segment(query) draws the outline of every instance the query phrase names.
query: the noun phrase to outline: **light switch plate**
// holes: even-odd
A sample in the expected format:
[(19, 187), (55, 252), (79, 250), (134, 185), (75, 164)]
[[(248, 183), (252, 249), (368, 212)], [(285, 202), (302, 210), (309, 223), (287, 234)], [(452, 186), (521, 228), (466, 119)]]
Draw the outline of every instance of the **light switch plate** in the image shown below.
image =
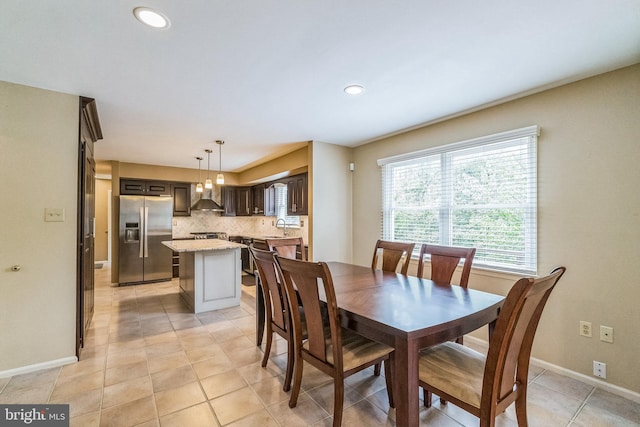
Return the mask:
[(63, 208), (45, 208), (45, 222), (64, 222), (65, 220), (65, 209)]

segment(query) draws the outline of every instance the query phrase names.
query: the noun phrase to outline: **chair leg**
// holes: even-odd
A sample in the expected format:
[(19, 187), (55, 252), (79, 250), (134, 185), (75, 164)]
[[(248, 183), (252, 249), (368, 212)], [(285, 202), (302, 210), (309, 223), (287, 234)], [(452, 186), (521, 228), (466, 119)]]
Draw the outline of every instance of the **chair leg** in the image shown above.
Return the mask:
[(302, 359), (300, 354), (296, 354), (295, 357), (294, 367), (293, 382), (293, 386), (289, 402), (289, 407), (293, 408), (297, 405), (297, 401), (301, 386), (302, 375), (303, 371), (303, 366), (304, 362)]
[(423, 388), (423, 395), (424, 405), (425, 407), (430, 408), (432, 405), (432, 392), (425, 388)]
[(333, 427), (340, 427), (342, 422), (343, 407), (344, 397), (344, 377), (334, 378), (334, 412)]
[(283, 391), (288, 392), (291, 388), (291, 383), (292, 379), (295, 360), (294, 361), (295, 350), (293, 342), (293, 337), (289, 337), (288, 344), (287, 366), (286, 369), (284, 382)]
[(267, 325), (266, 338), (265, 349), (264, 354), (261, 365), (262, 367), (266, 367), (270, 355), (271, 345), (272, 347), (273, 332), (271, 326), (269, 325), (271, 324)]
[(524, 389), (516, 400), (515, 402), (515, 406), (517, 421), (519, 427), (527, 427), (528, 425), (527, 417), (526, 396), (526, 389)]
[(376, 376), (380, 376), (381, 372), (381, 364), (379, 361), (374, 367), (374, 375)]
[(388, 394), (389, 404), (391, 408), (395, 408), (395, 403), (394, 403), (392, 383), (393, 369), (391, 365), (390, 359), (384, 359), (385, 373), (385, 378), (387, 390)]

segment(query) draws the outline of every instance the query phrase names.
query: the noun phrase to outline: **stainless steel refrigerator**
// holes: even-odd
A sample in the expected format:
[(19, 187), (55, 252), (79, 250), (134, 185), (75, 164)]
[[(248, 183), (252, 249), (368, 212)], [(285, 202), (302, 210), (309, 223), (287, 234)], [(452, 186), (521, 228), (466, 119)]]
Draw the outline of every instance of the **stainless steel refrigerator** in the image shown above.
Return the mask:
[(129, 284), (168, 280), (172, 279), (172, 251), (160, 242), (172, 239), (172, 222), (173, 206), (172, 197), (130, 196), (120, 196), (119, 255), (119, 284)]

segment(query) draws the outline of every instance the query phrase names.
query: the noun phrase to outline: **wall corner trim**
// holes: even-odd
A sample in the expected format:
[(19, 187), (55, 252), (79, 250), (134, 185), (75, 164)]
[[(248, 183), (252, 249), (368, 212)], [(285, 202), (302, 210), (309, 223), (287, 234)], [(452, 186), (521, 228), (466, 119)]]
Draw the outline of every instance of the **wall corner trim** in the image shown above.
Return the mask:
[(76, 356), (67, 357), (39, 363), (2, 371), (0, 371), (0, 378), (11, 377), (17, 375), (25, 374), (34, 372), (39, 370), (63, 366), (66, 365), (77, 362), (78, 360)]

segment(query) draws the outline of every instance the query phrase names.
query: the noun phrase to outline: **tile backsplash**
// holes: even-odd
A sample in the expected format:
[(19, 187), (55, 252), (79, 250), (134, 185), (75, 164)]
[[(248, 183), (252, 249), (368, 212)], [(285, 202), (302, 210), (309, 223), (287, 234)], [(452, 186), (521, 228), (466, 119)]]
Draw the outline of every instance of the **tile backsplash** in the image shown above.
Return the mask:
[[(254, 237), (263, 236), (282, 235), (282, 229), (275, 227), (276, 217), (253, 216), (247, 217), (225, 217), (218, 213), (199, 211), (192, 211), (190, 217), (174, 217), (173, 222), (172, 233), (174, 238), (188, 237), (190, 232), (202, 232), (206, 231), (217, 232), (225, 232), (230, 236), (250, 236)], [(296, 237), (302, 236), (305, 243), (308, 242), (308, 216), (301, 216), (301, 221), (304, 225), (299, 228), (287, 228), (287, 235)]]

